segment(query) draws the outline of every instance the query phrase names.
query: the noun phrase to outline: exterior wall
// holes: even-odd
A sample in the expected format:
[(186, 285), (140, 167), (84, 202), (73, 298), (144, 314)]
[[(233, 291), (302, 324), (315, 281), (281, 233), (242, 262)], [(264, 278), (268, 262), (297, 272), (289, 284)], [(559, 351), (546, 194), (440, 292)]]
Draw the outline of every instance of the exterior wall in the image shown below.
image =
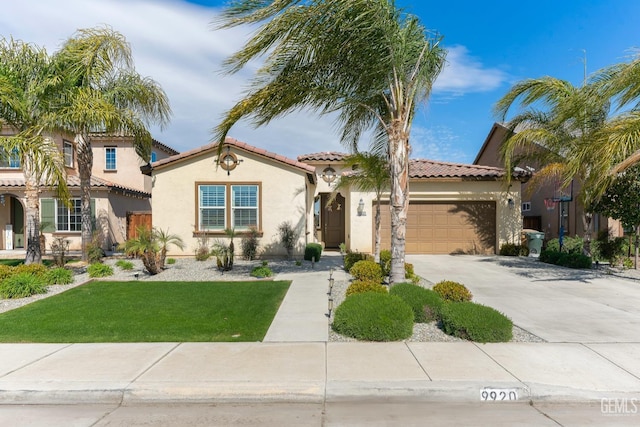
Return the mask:
[[(496, 222), (497, 226), (496, 235), (496, 248), (505, 243), (519, 243), (522, 226), (520, 210), (521, 199), (519, 182), (513, 182), (509, 192), (505, 192), (504, 183), (500, 181), (433, 181), (427, 182), (411, 181), (409, 187), (410, 201), (496, 201)], [(374, 194), (353, 193), (350, 205), (353, 212), (357, 212), (357, 205), (361, 196), (365, 203), (366, 217), (350, 216), (350, 222), (351, 247), (360, 251), (373, 253), (372, 236), (374, 229)], [(389, 194), (383, 194), (383, 200), (389, 200)], [(509, 206), (508, 199), (513, 199), (513, 207)]]
[[(150, 193), (151, 179), (141, 173), (140, 167), (146, 164), (137, 154), (130, 139), (128, 138), (92, 138), (93, 164), (92, 175), (130, 188)], [(105, 163), (105, 151), (106, 147), (116, 147), (116, 170), (107, 170)]]
[[(242, 161), (229, 173), (215, 164), (216, 152), (207, 152), (193, 158), (178, 161), (154, 170), (152, 174), (154, 183), (152, 200), (153, 226), (181, 236), (185, 244), (184, 251), (174, 247), (169, 248), (169, 254), (173, 256), (193, 256), (198, 245), (198, 240), (195, 234), (197, 215), (197, 194), (196, 183), (260, 183), (259, 215), (261, 222), (260, 227), (261, 234), (259, 252), (262, 256), (281, 256), (286, 254), (286, 250), (278, 243), (277, 226), (285, 221), (290, 221), (295, 229), (299, 231), (299, 237), (295, 252), (297, 257), (303, 253), (308, 237), (305, 233), (309, 230), (307, 209), (310, 205), (307, 195), (309, 183), (305, 173), (299, 170), (234, 147), (232, 151)], [(208, 232), (209, 245), (217, 239), (229, 242), (225, 234)], [(236, 253), (240, 253), (240, 233), (234, 241), (237, 249)]]

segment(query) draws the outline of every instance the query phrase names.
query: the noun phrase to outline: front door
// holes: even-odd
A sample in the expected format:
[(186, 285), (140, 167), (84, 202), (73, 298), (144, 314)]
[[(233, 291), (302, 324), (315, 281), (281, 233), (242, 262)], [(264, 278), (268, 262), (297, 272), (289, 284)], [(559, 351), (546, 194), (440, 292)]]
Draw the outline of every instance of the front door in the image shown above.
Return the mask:
[(327, 201), (329, 197), (329, 194), (322, 194), (321, 200), (322, 210), (322, 220), (323, 240), (327, 249), (338, 249), (340, 244), (345, 242), (345, 201), (344, 197), (338, 194), (331, 204), (327, 206)]

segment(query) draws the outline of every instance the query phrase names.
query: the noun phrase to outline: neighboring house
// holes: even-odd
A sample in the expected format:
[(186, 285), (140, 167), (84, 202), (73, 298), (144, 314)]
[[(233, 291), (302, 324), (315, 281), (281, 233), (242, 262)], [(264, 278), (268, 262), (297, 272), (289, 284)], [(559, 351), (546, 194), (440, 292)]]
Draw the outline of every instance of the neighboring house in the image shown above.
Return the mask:
[[(131, 138), (117, 136), (97, 135), (92, 142), (94, 161), (91, 180), (92, 210), (95, 221), (96, 229), (101, 231), (100, 235), (103, 248), (107, 249), (126, 240), (132, 229), (128, 224), (136, 220), (138, 216), (147, 217), (151, 216), (151, 179), (140, 172), (140, 168), (145, 162), (136, 154)], [(81, 246), (80, 187), (76, 156), (76, 151), (72, 136), (51, 135), (63, 154), (68, 178), (67, 181), (71, 195), (71, 209), (58, 201), (53, 190), (44, 184), (41, 188), (40, 206), (41, 224), (41, 231), (45, 238), (47, 251), (54, 237), (63, 237), (69, 241), (71, 250), (79, 250)], [(25, 248), (24, 218), (25, 202), (24, 195), (25, 187), (19, 156), (4, 156), (0, 166), (0, 226), (2, 230), (0, 238), (0, 249), (7, 250)], [(156, 159), (161, 159), (178, 153), (174, 149), (154, 140), (152, 150)], [(12, 135), (12, 130), (6, 127), (2, 129), (2, 135)]]
[[(299, 233), (296, 255), (300, 255), (306, 243), (321, 242), (326, 249), (338, 249), (343, 242), (348, 249), (369, 252), (373, 250), (373, 210), (374, 194), (352, 190), (341, 192), (330, 205), (326, 203), (336, 179), (344, 170), (344, 153), (320, 153), (304, 155), (293, 160), (227, 137), (218, 162), (218, 144), (212, 144), (152, 163), (146, 171), (153, 179), (153, 225), (181, 237), (186, 244), (185, 250), (170, 249), (171, 256), (192, 255), (203, 237), (228, 241), (223, 229), (234, 228), (240, 240), (243, 232), (253, 225), (259, 230), (262, 256), (284, 255), (287, 251), (278, 243), (277, 226), (285, 221), (291, 222)], [(407, 253), (496, 253), (502, 243), (519, 241), (521, 229), (520, 202), (520, 179), (526, 179), (527, 173), (515, 178), (509, 192), (504, 191), (504, 169), (412, 159), (410, 169), (410, 204), (407, 231)], [(390, 217), (387, 192), (383, 209), (383, 247), (390, 246)]]
[[(523, 228), (541, 231), (545, 233), (545, 240), (558, 238), (561, 224), (564, 228), (564, 234), (570, 236), (583, 235), (582, 215), (584, 211), (577, 201), (576, 196), (579, 192), (581, 183), (574, 180), (571, 186), (561, 190), (560, 185), (553, 183), (544, 184), (534, 188), (523, 182), (522, 189), (522, 213)], [(502, 124), (494, 123), (473, 163), (475, 165), (483, 165), (497, 167), (503, 167), (499, 152), (500, 147), (510, 130)], [(594, 239), (598, 230), (610, 230), (614, 236), (622, 235), (622, 230), (619, 222), (596, 214), (593, 218)], [(535, 172), (535, 168), (520, 164), (519, 167)], [(554, 203), (554, 199), (559, 199), (563, 197), (570, 200)]]

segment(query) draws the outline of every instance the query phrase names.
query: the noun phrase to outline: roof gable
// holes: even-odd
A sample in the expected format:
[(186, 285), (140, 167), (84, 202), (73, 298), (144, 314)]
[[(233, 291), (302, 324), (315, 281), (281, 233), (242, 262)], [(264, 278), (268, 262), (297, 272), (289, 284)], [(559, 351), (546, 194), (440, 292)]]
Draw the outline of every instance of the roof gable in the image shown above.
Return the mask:
[[(315, 168), (305, 163), (295, 160), (286, 157), (248, 144), (237, 140), (233, 138), (227, 137), (223, 145), (235, 147), (271, 161), (289, 166), (293, 168), (309, 174), (315, 173)], [(200, 156), (210, 154), (217, 151), (219, 144), (216, 142), (199, 147), (155, 162), (151, 163), (151, 170), (173, 164)]]

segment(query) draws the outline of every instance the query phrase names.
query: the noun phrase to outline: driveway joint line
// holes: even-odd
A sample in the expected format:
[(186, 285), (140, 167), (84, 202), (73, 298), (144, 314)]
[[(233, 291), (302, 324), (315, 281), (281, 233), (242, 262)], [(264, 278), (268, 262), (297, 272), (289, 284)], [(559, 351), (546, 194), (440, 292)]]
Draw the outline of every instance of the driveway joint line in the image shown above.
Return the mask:
[(605, 356), (589, 346), (589, 345), (584, 343), (580, 343), (580, 345), (586, 348), (597, 355), (605, 360), (615, 366), (637, 379), (640, 380), (640, 377), (636, 375), (617, 363)]
[(48, 353), (38, 358), (16, 368), (8, 372), (1, 376), (0, 377), (1, 378), (2, 378), (34, 364), (51, 356), (66, 349), (75, 345), (74, 343), (70, 343), (50, 353)]
[(508, 373), (519, 382), (528, 390), (529, 390), (529, 386), (522, 380), (499, 362), (480, 347), (477, 342), (472, 342), (473, 345), (484, 354), (491, 360), (499, 366), (506, 372)]
[(409, 347), (409, 342), (405, 341), (404, 343), (405, 347), (409, 350), (410, 354), (412, 355), (414, 359), (418, 364), (429, 380), (429, 381), (433, 381), (433, 380), (430, 376), (425, 368), (420, 362), (415, 354), (412, 350), (410, 346)]

